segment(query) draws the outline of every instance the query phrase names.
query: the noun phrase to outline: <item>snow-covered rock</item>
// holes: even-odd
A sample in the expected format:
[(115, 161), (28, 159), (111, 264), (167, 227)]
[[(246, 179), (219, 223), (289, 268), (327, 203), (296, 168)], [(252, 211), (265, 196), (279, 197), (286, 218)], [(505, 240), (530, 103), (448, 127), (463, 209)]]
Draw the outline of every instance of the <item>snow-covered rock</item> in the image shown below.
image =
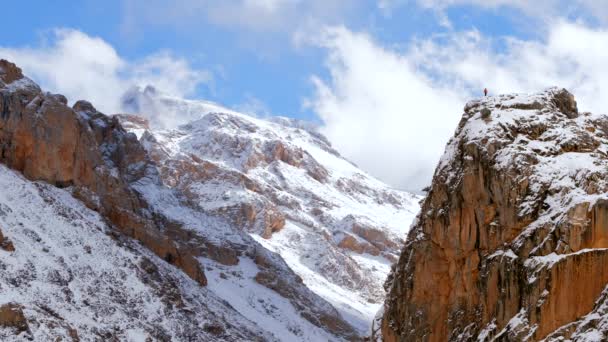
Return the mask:
[(563, 89), (551, 88), (538, 94), (514, 94), (483, 98), (468, 103), (461, 121), (436, 170), (431, 189), (409, 234), (402, 254), (387, 282), (389, 291), (385, 305), (374, 325), (375, 336), (386, 341), (420, 340), (433, 341), (561, 341), (573, 339), (579, 341), (604, 341), (608, 336), (603, 314), (606, 310), (605, 290), (608, 281), (608, 116), (578, 112), (574, 96)]
[(87, 208), (67, 191), (42, 183), (30, 181), (0, 164), (0, 229), (15, 247), (13, 251), (0, 250), (0, 306), (9, 304), (18, 305), (28, 323), (22, 328), (10, 325), (0, 318), (0, 341), (22, 341), (28, 339), (39, 341), (52, 341), (60, 338), (66, 341), (121, 340), (128, 341), (144, 341), (147, 337), (157, 341), (222, 340), (238, 341), (249, 340), (274, 340), (274, 336), (260, 328), (256, 322), (250, 321), (209, 289), (200, 286), (193, 280), (134, 241), (117, 235), (99, 214)]
[[(309, 124), (286, 118), (261, 119), (193, 101), (180, 102), (161, 93), (144, 90), (140, 95), (130, 94), (130, 105), (139, 108), (149, 107), (151, 103), (163, 103), (163, 108), (170, 107), (169, 113), (186, 109), (187, 116), (199, 119), (166, 131), (158, 128), (158, 107), (150, 118), (151, 122), (157, 121), (157, 125), (142, 122), (138, 116), (120, 115), (123, 125), (141, 136), (140, 140), (160, 167), (160, 174), (167, 187), (179, 189), (191, 207), (215, 217), (223, 217), (271, 251), (278, 253), (303, 280), (305, 285), (338, 308), (349, 321), (364, 333), (384, 297), (382, 285), (391, 265), (397, 258), (402, 241), (418, 208), (419, 196), (392, 189), (359, 169), (333, 149), (329, 142)], [(142, 99), (146, 105), (141, 105), (134, 99)]]

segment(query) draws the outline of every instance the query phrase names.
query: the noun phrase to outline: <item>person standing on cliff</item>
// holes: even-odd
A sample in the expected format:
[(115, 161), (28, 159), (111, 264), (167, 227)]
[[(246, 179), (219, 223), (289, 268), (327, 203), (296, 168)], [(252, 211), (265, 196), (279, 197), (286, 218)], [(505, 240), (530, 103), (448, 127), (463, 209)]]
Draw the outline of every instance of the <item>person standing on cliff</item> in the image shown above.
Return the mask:
[(483, 93), (484, 91), (484, 96), (487, 96), (488, 92), (488, 89), (486, 88), (484, 88)]

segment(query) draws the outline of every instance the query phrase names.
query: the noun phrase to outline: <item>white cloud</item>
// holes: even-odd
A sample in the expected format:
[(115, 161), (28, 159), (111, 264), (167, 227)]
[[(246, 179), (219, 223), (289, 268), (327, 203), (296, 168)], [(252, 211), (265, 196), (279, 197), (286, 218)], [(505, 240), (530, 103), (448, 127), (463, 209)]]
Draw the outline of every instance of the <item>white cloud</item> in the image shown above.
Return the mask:
[(390, 15), (393, 10), (398, 7), (407, 4), (408, 0), (378, 0), (377, 7), (386, 15)]
[(419, 190), (429, 182), (435, 164), (443, 150), (444, 146), (460, 118), (459, 108), (463, 107), (463, 98), (459, 92), (446, 88), (437, 87), (408, 60), (407, 56), (399, 52), (383, 48), (366, 35), (354, 33), (344, 28), (334, 28), (328, 30), (318, 43), (329, 51), (327, 66), (331, 74), (329, 84), (317, 77), (313, 78), (317, 94), (308, 103), (324, 122), (322, 130), (342, 153), (376, 176), (393, 185), (412, 190)]
[(170, 94), (182, 97), (194, 94), (198, 85), (211, 82), (212, 76), (208, 71), (194, 70), (186, 60), (182, 58), (177, 58), (167, 51), (163, 51), (146, 57), (142, 60), (130, 65), (131, 83), (150, 85)]
[(23, 69), (25, 74), (36, 81), (46, 90), (64, 94), (72, 102), (81, 99), (89, 100), (100, 110), (110, 114), (120, 111), (120, 98), (125, 91), (135, 85), (144, 85), (151, 84), (179, 96), (191, 95), (199, 84), (210, 81), (210, 73), (203, 71), (193, 70), (186, 60), (174, 57), (169, 52), (160, 52), (136, 61), (129, 61), (119, 56), (115, 49), (101, 38), (90, 36), (80, 31), (68, 29), (55, 29), (46, 41), (35, 47), (0, 47), (0, 56), (14, 62)]
[[(608, 93), (608, 86), (605, 81), (608, 77), (608, 66), (604, 62), (608, 56), (608, 30), (590, 28), (584, 25), (560, 20), (549, 25), (546, 36), (541, 41), (528, 41), (511, 38), (488, 38), (475, 31), (453, 34), (446, 39), (420, 41), (416, 43), (410, 54), (410, 58), (420, 67), (435, 75), (440, 75), (440, 80), (443, 84), (472, 91), (487, 87), (494, 93), (517, 92), (533, 92), (549, 86), (562, 86), (572, 91), (577, 97), (580, 109), (603, 113), (608, 107), (608, 99), (600, 94)], [(499, 40), (504, 46), (504, 53), (490, 47)]]
[[(510, 8), (518, 10), (532, 19), (544, 21), (549, 21), (553, 18), (557, 17), (583, 19), (595, 19), (601, 22), (608, 22), (608, 8), (604, 1), (590, 0), (536, 0), (532, 1), (528, 0), (414, 0), (421, 7), (436, 11), (442, 21), (449, 21), (445, 10), (451, 7), (458, 6), (473, 6), (479, 8), (490, 10), (500, 10), (504, 8)], [(386, 3), (386, 7), (391, 9), (407, 3), (401, 0), (379, 0)]]
[(251, 94), (246, 94), (244, 102), (235, 106), (234, 105), (234, 109), (240, 112), (256, 117), (265, 118), (273, 116), (273, 115), (269, 107), (263, 101)]
[[(608, 65), (604, 63), (608, 56), (608, 31), (564, 21), (550, 23), (545, 38), (537, 41), (526, 41), (508, 37), (488, 38), (476, 31), (461, 32), (429, 39), (413, 41), (407, 51), (398, 51), (385, 48), (366, 35), (352, 32), (344, 28), (330, 28), (316, 44), (328, 50), (327, 67), (330, 73), (329, 80), (313, 77), (317, 93), (307, 102), (324, 122), (323, 131), (342, 153), (381, 179), (400, 188), (417, 190), (428, 184), (435, 166), (461, 115), (466, 97), (479, 96), (483, 87), (488, 87), (491, 93), (536, 92), (550, 86), (564, 86), (576, 95), (581, 110), (604, 112), (608, 109), (608, 98), (602, 95), (608, 93)], [(496, 50), (496, 44), (501, 44), (503, 48)]]

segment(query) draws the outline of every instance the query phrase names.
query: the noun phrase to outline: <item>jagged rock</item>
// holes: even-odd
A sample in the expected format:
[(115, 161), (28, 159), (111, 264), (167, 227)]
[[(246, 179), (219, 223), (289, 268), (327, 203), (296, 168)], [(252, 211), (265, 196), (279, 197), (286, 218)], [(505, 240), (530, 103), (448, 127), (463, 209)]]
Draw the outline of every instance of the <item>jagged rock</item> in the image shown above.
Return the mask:
[(7, 238), (3, 236), (1, 228), (0, 226), (0, 248), (8, 252), (14, 252), (15, 250), (13, 243)]
[(489, 109), (485, 108), (484, 108), (480, 111), (481, 115), (481, 118), (484, 119), (489, 119), (491, 114), (491, 111)]
[(140, 116), (129, 114), (117, 114), (116, 116), (118, 117), (123, 127), (127, 130), (139, 130), (143, 131), (150, 130), (150, 124), (148, 120)]
[(353, 233), (364, 239), (379, 250), (387, 252), (397, 250), (398, 246), (396, 241), (388, 236), (385, 231), (368, 225), (363, 224), (359, 222), (353, 222), (352, 229)]
[[(217, 195), (212, 192), (200, 192), (200, 184), (217, 184), (237, 186), (255, 193), (261, 192), (260, 185), (245, 174), (224, 167), (220, 164), (207, 159), (202, 159), (195, 154), (172, 154), (159, 142), (151, 132), (142, 134), (142, 141), (159, 167), (159, 173), (164, 184), (181, 192), (185, 197), (189, 206), (226, 219), (231, 223), (247, 231), (258, 232), (261, 237), (268, 239), (285, 226), (286, 218), (274, 203), (262, 198), (245, 202), (239, 202), (227, 197), (227, 205), (208, 208), (208, 203), (214, 203), (218, 200), (210, 200), (207, 196)], [(354, 338), (355, 334), (349, 329), (348, 325), (333, 308), (326, 307), (322, 309), (314, 308), (316, 297), (302, 283), (302, 279), (284, 270), (289, 268), (281, 261), (257, 263), (264, 271), (258, 273), (255, 278), (256, 282), (263, 285), (290, 300), (299, 311), (316, 313), (315, 315), (302, 316), (316, 325), (333, 333)], [(212, 244), (198, 239), (197, 244), (203, 246), (203, 255), (225, 266), (234, 266), (238, 264), (240, 255), (248, 253), (245, 247), (232, 245)], [(121, 120), (125, 120), (135, 132), (144, 129), (145, 121), (130, 117), (120, 116)], [(270, 156), (268, 162), (272, 163), (281, 158), (296, 164), (295, 159), (277, 152), (278, 156)], [(170, 132), (170, 138), (184, 138), (180, 132)], [(256, 163), (265, 162), (266, 155), (260, 154)], [(252, 166), (252, 156), (244, 164)], [(333, 318), (320, 321), (320, 316)], [(241, 127), (242, 122), (231, 121)], [(251, 130), (255, 130), (254, 126), (246, 126)], [(160, 140), (165, 142), (165, 136)], [(256, 256), (256, 263), (260, 260)]]
[[(34, 336), (71, 338), (75, 327), (82, 339), (121, 340), (129, 334), (125, 326), (115, 322), (124, 320), (155, 340), (275, 340), (274, 334), (300, 339), (357, 340), (365, 328), (356, 328), (326, 300), (312, 291), (279, 255), (269, 251), (268, 240), (260, 241), (249, 234), (254, 233), (269, 240), (290, 221), (305, 220), (305, 216), (293, 218), (302, 208), (301, 200), (288, 197), (281, 187), (289, 171), (302, 175), (307, 183), (293, 191), (323, 207), (326, 213), (334, 206), (317, 194), (306, 192), (312, 186), (331, 186), (335, 179), (311, 154), (281, 135), (282, 126), (267, 139), (242, 139), (242, 132), (255, 133), (266, 125), (251, 122), (236, 114), (215, 113), (181, 129), (160, 134), (150, 131), (147, 121), (124, 115), (109, 117), (97, 111), (91, 103), (79, 101), (69, 108), (65, 97), (43, 92), (30, 80), (24, 77), (8, 86), (0, 83), (0, 164), (0, 179), (10, 173), (4, 165), (37, 182), (19, 181), (37, 186), (38, 194), (29, 193), (29, 200), (39, 195), (45, 198), (41, 211), (54, 210), (62, 220), (50, 223), (62, 237), (48, 236), (47, 223), (40, 219), (32, 228), (18, 229), (20, 245), (28, 241), (30, 251), (16, 251), (14, 259), (22, 263), (19, 268), (8, 267), (6, 278), (0, 272), (0, 284), (3, 289), (26, 289), (37, 281), (39, 275), (56, 289), (38, 289), (52, 298), (53, 308), (35, 304), (42, 322), (34, 328)], [(400, 199), (409, 198), (362, 174), (356, 174), (344, 188), (349, 190), (346, 201), (357, 201), (362, 208), (389, 200), (390, 210), (403, 209)], [(361, 271), (350, 256), (332, 245), (329, 256), (343, 258), (345, 265), (334, 262), (321, 264), (325, 273), (338, 277), (354, 275), (348, 286), (370, 290), (367, 281), (374, 276)], [(294, 128), (288, 131), (308, 139), (313, 137), (315, 146), (350, 170), (356, 168), (338, 156), (325, 141), (309, 132)], [(197, 128), (215, 124), (208, 151), (220, 158), (210, 158), (199, 150)], [(80, 234), (93, 230), (100, 235), (93, 243), (79, 241)], [(209, 316), (210, 322), (225, 321), (224, 332), (212, 324), (205, 329), (199, 318)], [(87, 314), (87, 323), (72, 325), (75, 309)], [(75, 211), (65, 209), (65, 199), (87, 205)], [(173, 144), (166, 136), (194, 144), (190, 150)], [(272, 170), (268, 181), (253, 177), (262, 169)], [(207, 288), (196, 287), (176, 269), (181, 270), (200, 285), (214, 285)], [(273, 318), (260, 323), (256, 321), (262, 311)], [(90, 217), (109, 223), (91, 225)], [(322, 237), (322, 248), (333, 240)], [(175, 329), (177, 320), (183, 321), (183, 328)], [(226, 190), (217, 197), (216, 186)], [(8, 209), (0, 207), (0, 220)], [(121, 120), (131, 129), (133, 134), (124, 129)], [(36, 261), (42, 257), (50, 262), (42, 264)], [(102, 323), (90, 317), (105, 317)], [(88, 210), (97, 210), (101, 219)], [(44, 231), (42, 239), (34, 231)], [(246, 307), (237, 311), (231, 305)], [(32, 220), (42, 218), (30, 213)], [(375, 285), (373, 296), (379, 298)], [(315, 223), (309, 228), (319, 230)]]
[(9, 84), (19, 79), (23, 78), (22, 70), (13, 63), (8, 61), (4, 59), (0, 59), (0, 80), (6, 84)]
[(360, 254), (367, 253), (376, 256), (380, 255), (379, 249), (375, 247), (366, 241), (359, 241), (357, 238), (350, 234), (344, 234), (339, 243), (338, 242), (338, 247), (350, 250)]
[(73, 342), (79, 342), (80, 340), (80, 336), (79, 338), (78, 332), (77, 330), (73, 328), (69, 328), (68, 331), (68, 333)]
[[(97, 111), (88, 101), (77, 101), (72, 109), (66, 106), (64, 98), (43, 92), (29, 80), (23, 86), (0, 90), (0, 162), (23, 173), (28, 179), (44, 181), (59, 187), (73, 187), (73, 193), (90, 207), (99, 211), (124, 233), (140, 241), (162, 258), (182, 269), (203, 286), (207, 283), (197, 258), (196, 249), (181, 247), (186, 241), (176, 241), (174, 236), (164, 235), (165, 227), (157, 225), (159, 221), (168, 225), (167, 220), (152, 220), (146, 212), (148, 205), (130, 185), (139, 181), (160, 183), (155, 167), (135, 135), (126, 132), (121, 126), (117, 118), (108, 117)], [(21, 75), (20, 70), (10, 63), (4, 62), (5, 78), (12, 79)]]
[(213, 335), (217, 336), (221, 336), (225, 331), (224, 327), (219, 323), (209, 323), (211, 324), (206, 324), (203, 329)]
[(571, 119), (578, 117), (578, 112), (577, 103), (573, 95), (566, 90), (562, 89), (554, 95), (552, 101), (555, 106), (563, 113), (567, 115)]
[(246, 319), (237, 311), (204, 287), (199, 286), (179, 269), (163, 261), (136, 241), (116, 232), (102, 216), (86, 207), (67, 191), (41, 182), (32, 182), (4, 165), (0, 165), (0, 223), (22, 247), (12, 254), (0, 253), (0, 286), (3, 298), (21, 305), (30, 330), (15, 337), (13, 328), (0, 328), (0, 341), (20, 341), (26, 339), (36, 341), (92, 341), (112, 339), (120, 341), (133, 339), (134, 331), (138, 340), (168, 341), (216, 341), (217, 337), (203, 329), (205, 322), (214, 321), (224, 322), (225, 332), (222, 341), (277, 341), (274, 337)]
[[(575, 335), (584, 327), (582, 316), (599, 309), (608, 280), (608, 220), (608, 199), (607, 117), (585, 113), (579, 116), (573, 96), (565, 90), (554, 88), (535, 95), (503, 95), (468, 103), (461, 122), (435, 172), (431, 189), (409, 234), (400, 258), (386, 282), (388, 293), (384, 308), (373, 327), (373, 337), (389, 341), (535, 341), (546, 338), (557, 341), (561, 337), (585, 340), (583, 334)], [(481, 119), (485, 107), (492, 111), (492, 122)], [(608, 329), (597, 324), (595, 332), (607, 337)]]
[(0, 327), (11, 328), (15, 329), (17, 334), (24, 332), (29, 330), (28, 322), (23, 313), (22, 308), (20, 305), (13, 303), (8, 303), (0, 306)]
[(65, 105), (67, 105), (68, 101), (66, 97), (64, 95), (60, 94), (49, 94), (47, 95), (53, 98), (57, 101)]
[(295, 307), (308, 308), (307, 310), (302, 310), (300, 313), (305, 319), (317, 326), (323, 327), (329, 331), (349, 341), (359, 341), (360, 337), (353, 331), (351, 326), (343, 319), (335, 309), (330, 309), (323, 304), (314, 302), (314, 294), (303, 284), (303, 280), (298, 275), (281, 272), (281, 268), (277, 267), (276, 263), (285, 263), (274, 255), (260, 249), (256, 249), (254, 260), (261, 270), (255, 277), (256, 282), (280, 294), (291, 302)]

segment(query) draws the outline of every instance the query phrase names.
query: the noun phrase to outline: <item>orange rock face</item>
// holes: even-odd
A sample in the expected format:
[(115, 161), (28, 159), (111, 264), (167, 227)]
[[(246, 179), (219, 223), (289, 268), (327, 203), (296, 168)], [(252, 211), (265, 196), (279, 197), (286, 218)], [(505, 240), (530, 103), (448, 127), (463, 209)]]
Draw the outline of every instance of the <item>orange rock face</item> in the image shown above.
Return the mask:
[(338, 244), (338, 247), (350, 250), (360, 254), (364, 253), (368, 253), (372, 255), (376, 256), (380, 254), (380, 252), (377, 248), (370, 244), (366, 241), (361, 241), (352, 235), (348, 234), (344, 234), (344, 238), (342, 238)]
[(6, 84), (12, 83), (14, 81), (23, 78), (22, 70), (13, 63), (3, 59), (0, 59), (0, 80)]
[[(125, 132), (117, 118), (108, 117), (100, 113), (87, 101), (78, 101), (72, 109), (66, 105), (65, 97), (42, 92), (39, 87), (22, 75), (20, 70), (12, 63), (2, 60), (0, 64), (2, 79), (0, 86), (0, 162), (23, 173), (28, 179), (45, 181), (60, 187), (72, 187), (74, 195), (91, 208), (98, 211), (124, 233), (140, 241), (159, 256), (178, 267), (202, 285), (206, 285), (206, 278), (196, 258), (201, 252), (187, 245), (186, 241), (175, 239), (185, 234), (177, 234), (178, 227), (161, 219), (153, 220), (143, 213), (147, 205), (131, 187), (129, 183), (145, 178), (158, 182), (158, 176), (147, 153), (139, 143), (135, 135)], [(166, 229), (168, 225), (173, 225), (173, 229)], [(20, 81), (17, 87), (11, 86)], [(169, 236), (166, 231), (173, 231)]]
[(15, 249), (13, 243), (7, 238), (2, 234), (2, 230), (0, 228), (0, 248), (8, 252), (12, 252), (16, 250)]
[[(459, 127), (435, 173), (432, 186), (416, 222), (409, 234), (405, 247), (386, 284), (388, 292), (382, 317), (374, 323), (373, 337), (389, 341), (520, 341), (557, 340), (574, 336), (573, 329), (562, 328), (569, 324), (573, 327), (579, 319), (593, 310), (607, 285), (608, 240), (607, 199), (608, 160), (602, 151), (607, 146), (608, 118), (587, 113), (579, 114), (573, 96), (564, 90), (550, 89), (543, 93), (529, 96), (502, 96), (469, 103)], [(491, 113), (484, 118), (481, 113), (487, 109)]]

